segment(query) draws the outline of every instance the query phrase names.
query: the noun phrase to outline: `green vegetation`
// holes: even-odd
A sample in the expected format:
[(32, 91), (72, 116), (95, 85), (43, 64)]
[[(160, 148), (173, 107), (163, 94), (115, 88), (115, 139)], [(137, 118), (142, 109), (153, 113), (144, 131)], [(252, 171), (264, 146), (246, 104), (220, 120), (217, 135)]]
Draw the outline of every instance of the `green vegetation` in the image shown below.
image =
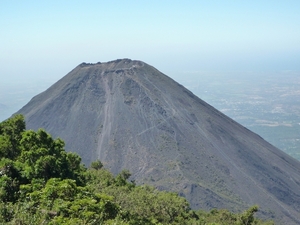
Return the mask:
[(36, 132), (31, 130), (25, 130), (24, 116), (18, 115), (1, 123), (0, 125), (0, 224), (53, 224), (122, 224), (132, 225), (139, 224), (233, 224), (239, 225), (262, 224), (273, 224), (273, 222), (265, 222), (254, 218), (254, 213), (259, 209), (256, 205), (240, 214), (234, 214), (226, 210), (212, 210), (208, 212), (191, 210), (187, 201), (183, 198), (174, 193), (160, 191), (150, 186), (138, 186), (133, 182), (127, 181), (130, 176), (130, 172), (125, 170), (115, 177), (105, 169), (100, 161), (94, 162), (88, 170), (81, 163), (81, 159), (77, 154), (64, 152), (64, 141), (58, 139), (54, 140), (48, 133), (41, 129)]

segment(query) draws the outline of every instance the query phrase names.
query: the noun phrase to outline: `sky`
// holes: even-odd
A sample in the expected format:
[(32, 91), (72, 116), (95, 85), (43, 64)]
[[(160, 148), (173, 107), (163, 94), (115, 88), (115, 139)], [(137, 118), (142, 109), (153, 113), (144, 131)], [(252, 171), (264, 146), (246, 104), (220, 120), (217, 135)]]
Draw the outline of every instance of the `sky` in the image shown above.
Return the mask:
[(89, 0), (83, 1), (71, 0), (59, 1), (55, 0), (49, 1), (10, 1), (0, 0), (0, 89), (0, 93), (4, 99), (4, 88), (11, 88), (32, 82), (40, 82), (43, 88), (43, 82), (55, 82), (81, 63), (86, 62), (92, 63), (109, 61), (121, 58), (127, 58), (141, 60), (155, 67), (169, 76), (186, 76), (190, 73), (203, 72), (270, 71), (300, 71), (300, 0), (235, 1), (231, 0), (223, 1), (203, 1), (199, 0), (181, 1), (176, 0), (128, 1), (97, 1)]

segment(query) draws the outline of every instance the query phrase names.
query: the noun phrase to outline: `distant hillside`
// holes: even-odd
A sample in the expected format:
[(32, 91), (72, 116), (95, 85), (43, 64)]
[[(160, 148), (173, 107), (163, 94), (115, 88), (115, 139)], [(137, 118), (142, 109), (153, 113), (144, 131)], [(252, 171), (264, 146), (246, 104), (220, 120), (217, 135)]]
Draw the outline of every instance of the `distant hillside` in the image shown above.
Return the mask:
[(84, 63), (78, 66), (44, 92), (36, 96), (17, 113), (25, 114), (28, 129), (44, 128), (54, 136), (63, 138), (66, 142), (66, 150), (79, 153), (86, 165), (99, 158), (115, 175), (123, 169), (129, 169), (138, 184), (148, 183), (162, 189), (175, 191), (187, 198), (193, 208), (228, 208), (236, 211), (245, 209), (254, 204), (260, 205), (260, 216), (266, 218), (275, 217), (276, 220), (286, 224), (300, 224), (299, 216), (300, 206), (300, 162), (296, 160), (274, 147), (257, 135), (245, 128), (197, 97), (188, 90), (154, 68), (143, 62), (124, 59), (106, 63), (88, 64)]

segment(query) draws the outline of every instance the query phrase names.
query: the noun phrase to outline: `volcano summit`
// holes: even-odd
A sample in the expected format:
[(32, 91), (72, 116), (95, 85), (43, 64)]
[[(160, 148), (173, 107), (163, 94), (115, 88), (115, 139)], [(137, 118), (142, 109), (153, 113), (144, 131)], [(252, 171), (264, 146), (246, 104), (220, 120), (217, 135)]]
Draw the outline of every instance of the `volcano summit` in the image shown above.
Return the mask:
[(234, 121), (197, 97), (181, 85), (144, 62), (124, 59), (104, 63), (88, 64), (82, 63), (44, 92), (36, 96), (17, 113), (25, 116), (28, 129), (44, 128), (55, 137), (60, 137), (66, 142), (66, 151), (78, 152), (86, 166), (98, 159), (115, 174), (128, 168), (137, 184), (150, 184), (162, 189), (174, 191), (187, 198), (193, 208), (226, 208), (237, 211), (255, 204), (260, 205), (260, 217), (271, 218), (282, 224), (300, 224), (300, 162), (290, 157), (267, 142), (257, 135)]

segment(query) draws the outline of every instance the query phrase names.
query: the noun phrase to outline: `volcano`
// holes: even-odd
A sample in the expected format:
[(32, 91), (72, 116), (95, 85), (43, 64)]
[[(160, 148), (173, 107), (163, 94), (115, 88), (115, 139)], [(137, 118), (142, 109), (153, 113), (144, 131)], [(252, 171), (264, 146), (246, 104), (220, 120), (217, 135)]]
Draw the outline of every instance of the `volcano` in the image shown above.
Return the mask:
[(187, 198), (193, 209), (227, 208), (234, 211), (241, 211), (255, 204), (260, 206), (259, 217), (272, 219), (281, 224), (300, 224), (300, 162), (294, 159), (273, 146), (254, 133), (242, 126), (200, 99), (187, 89), (153, 67), (143, 62), (129, 59), (122, 59), (104, 63), (89, 64), (82, 63), (48, 89), (35, 97), (16, 113), (25, 115), (28, 130), (42, 128), (53, 136), (62, 138), (66, 144), (66, 150), (78, 153), (86, 165), (98, 159), (115, 174), (127, 168), (137, 184), (150, 184), (162, 190), (174, 191)]

